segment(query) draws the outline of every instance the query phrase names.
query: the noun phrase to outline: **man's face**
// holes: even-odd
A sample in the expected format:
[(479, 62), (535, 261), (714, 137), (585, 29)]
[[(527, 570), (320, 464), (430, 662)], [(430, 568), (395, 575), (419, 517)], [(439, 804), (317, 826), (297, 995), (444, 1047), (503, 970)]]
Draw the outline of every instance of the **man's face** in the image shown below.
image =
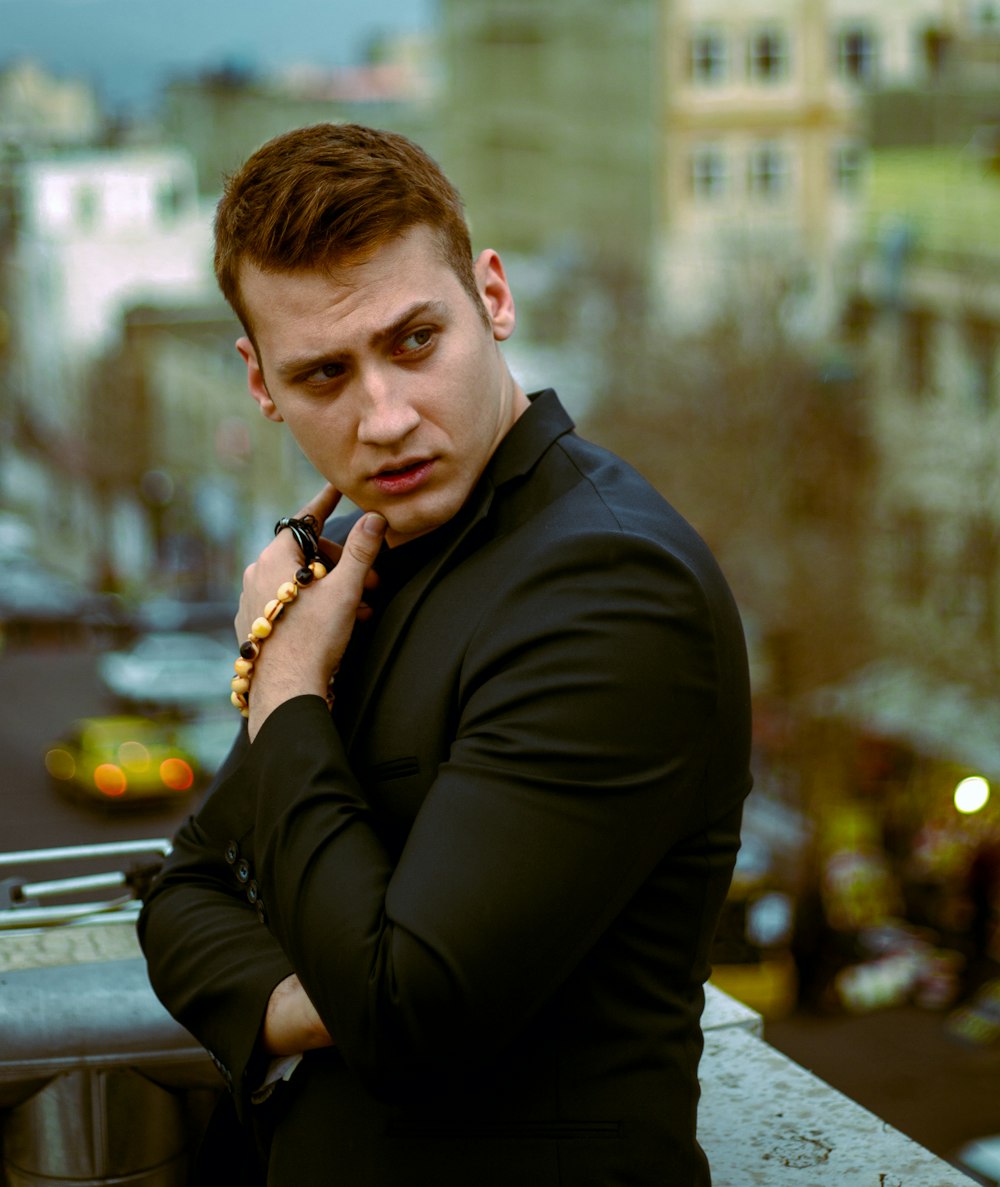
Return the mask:
[(368, 261), (337, 269), (268, 274), (246, 264), (241, 271), (241, 289), (260, 355), (246, 337), (236, 344), (247, 363), (250, 391), (268, 419), (285, 422), (310, 461), (324, 477), (362, 509), (381, 512), (388, 521), (387, 541), (395, 546), (446, 523), (461, 508), (501, 439), (529, 402), (512, 379), (497, 345), (514, 331), (514, 306), (498, 256), (487, 250), (475, 262), (475, 277), (490, 323), (443, 259), (432, 231), (420, 225), (377, 251)]

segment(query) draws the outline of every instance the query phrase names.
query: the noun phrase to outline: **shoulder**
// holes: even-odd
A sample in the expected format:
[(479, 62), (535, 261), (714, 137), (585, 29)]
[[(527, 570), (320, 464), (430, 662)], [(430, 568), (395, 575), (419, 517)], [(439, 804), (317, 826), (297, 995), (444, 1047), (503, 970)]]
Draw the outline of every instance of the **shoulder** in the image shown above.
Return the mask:
[(623, 458), (575, 434), (566, 434), (554, 443), (527, 488), (553, 491), (552, 474), (560, 474), (555, 497), (538, 499), (531, 520), (525, 521), (520, 546), (547, 569), (560, 557), (568, 560), (576, 556), (596, 575), (617, 563), (634, 565), (662, 581), (667, 573), (705, 589), (706, 597), (729, 596), (728, 586), (709, 547), (684, 515)]

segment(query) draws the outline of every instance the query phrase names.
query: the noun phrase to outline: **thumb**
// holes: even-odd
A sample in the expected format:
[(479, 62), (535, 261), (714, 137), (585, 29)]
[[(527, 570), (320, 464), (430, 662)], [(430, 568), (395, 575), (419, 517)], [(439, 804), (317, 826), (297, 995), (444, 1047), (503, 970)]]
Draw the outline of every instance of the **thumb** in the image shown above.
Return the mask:
[(375, 512), (368, 512), (359, 519), (352, 528), (345, 542), (343, 552), (338, 563), (338, 569), (342, 568), (348, 558), (363, 569), (359, 576), (363, 579), (364, 574), (371, 567), (379, 552), (387, 529), (387, 522), (384, 517)]

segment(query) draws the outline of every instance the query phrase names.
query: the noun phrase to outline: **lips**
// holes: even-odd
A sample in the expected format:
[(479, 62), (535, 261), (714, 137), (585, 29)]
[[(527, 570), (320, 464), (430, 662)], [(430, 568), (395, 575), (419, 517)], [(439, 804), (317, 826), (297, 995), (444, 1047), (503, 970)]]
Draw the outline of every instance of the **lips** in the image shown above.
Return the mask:
[(397, 495), (411, 492), (424, 484), (429, 479), (434, 466), (434, 459), (418, 459), (410, 462), (404, 462), (401, 466), (384, 468), (372, 476), (371, 482), (383, 493)]

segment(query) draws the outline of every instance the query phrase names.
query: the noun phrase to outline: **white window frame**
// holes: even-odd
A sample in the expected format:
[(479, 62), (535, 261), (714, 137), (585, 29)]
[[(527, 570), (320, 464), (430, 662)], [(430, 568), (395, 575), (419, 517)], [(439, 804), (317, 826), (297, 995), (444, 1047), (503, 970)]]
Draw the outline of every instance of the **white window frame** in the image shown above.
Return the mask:
[(694, 146), (690, 156), (689, 174), (691, 193), (696, 201), (708, 203), (717, 203), (726, 197), (730, 188), (730, 174), (728, 158), (722, 147), (714, 143), (704, 143)]
[(876, 81), (879, 71), (879, 42), (876, 32), (870, 25), (863, 23), (853, 23), (842, 27), (837, 34), (836, 53), (838, 76), (844, 81), (856, 86), (868, 86)]
[(849, 197), (857, 196), (861, 191), (865, 165), (865, 152), (862, 144), (855, 141), (844, 141), (834, 147), (832, 166), (832, 178), (835, 191), (841, 195)]
[[(789, 34), (784, 27), (774, 24), (767, 24), (756, 27), (750, 32), (747, 43), (747, 59), (749, 76), (752, 81), (766, 85), (775, 85), (787, 80), (791, 72), (791, 44)], [(765, 42), (770, 43), (767, 54), (762, 52)]]
[(699, 26), (692, 31), (688, 44), (688, 72), (692, 84), (701, 87), (714, 87), (722, 85), (730, 78), (730, 56), (728, 40), (723, 30), (712, 26)]
[(792, 172), (790, 153), (785, 145), (775, 141), (765, 141), (752, 146), (748, 159), (747, 184), (749, 193), (752, 198), (769, 202), (778, 202), (790, 193)]

